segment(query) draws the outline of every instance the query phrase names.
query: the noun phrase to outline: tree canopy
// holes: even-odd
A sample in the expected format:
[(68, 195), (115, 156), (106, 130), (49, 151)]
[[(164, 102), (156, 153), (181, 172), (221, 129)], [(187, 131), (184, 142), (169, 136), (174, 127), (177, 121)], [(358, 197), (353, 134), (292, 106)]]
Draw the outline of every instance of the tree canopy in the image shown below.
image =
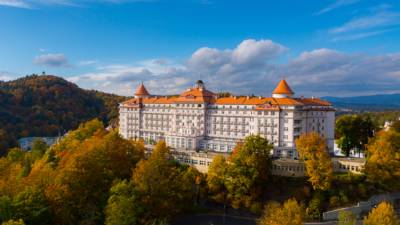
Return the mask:
[(355, 149), (360, 150), (364, 150), (369, 138), (373, 136), (374, 134), (375, 127), (372, 121), (369, 116), (353, 115), (345, 115), (336, 120), (335, 129), (335, 138), (339, 148), (341, 148), (342, 152), (347, 156), (349, 156), (351, 150)]
[(376, 224), (383, 225), (398, 225), (399, 221), (398, 217), (393, 207), (390, 203), (386, 202), (381, 202), (376, 208), (372, 209), (372, 210), (364, 220), (363, 223), (365, 225), (378, 225)]
[(296, 141), (296, 145), (299, 156), (304, 161), (309, 180), (312, 185), (314, 189), (318, 189), (325, 190), (329, 189), (332, 181), (333, 175), (333, 164), (330, 157), (327, 149), (326, 140), (318, 135), (320, 134), (313, 132), (312, 133), (304, 134), (299, 137)]
[(258, 225), (289, 225), (287, 224), (296, 225), (302, 225), (305, 216), (304, 212), (304, 208), (294, 199), (290, 199), (285, 202), (282, 205), (276, 202), (270, 202), (266, 204), (264, 211), (262, 216), (258, 222)]
[(371, 142), (368, 146), (367, 151), (368, 155), (367, 162), (365, 167), (365, 171), (369, 179), (375, 182), (388, 185), (400, 185), (399, 178), (400, 180), (400, 133), (391, 130), (387, 131), (383, 131), (379, 132), (375, 138)]
[(44, 75), (40, 76), (36, 75), (31, 75), (11, 81), (4, 82), (0, 82), (0, 156), (6, 154), (5, 151), (12, 147), (18, 146), (16, 140), (21, 137), (40, 136), (56, 136), (65, 132), (71, 129), (76, 129), (79, 124), (91, 119), (97, 118), (106, 123), (110, 123), (117, 120), (118, 103), (128, 98), (99, 92), (88, 91), (80, 88), (76, 85), (56, 76)]
[(271, 163), (270, 154), (272, 146), (266, 139), (259, 136), (252, 135), (245, 138), (244, 142), (237, 145), (230, 157), (226, 161), (224, 158), (218, 157), (214, 158), (207, 177), (207, 182), (214, 199), (218, 201), (228, 201), (234, 208), (245, 207), (255, 210), (260, 207), (259, 198), (262, 193), (262, 189), (265, 185), (269, 175)]

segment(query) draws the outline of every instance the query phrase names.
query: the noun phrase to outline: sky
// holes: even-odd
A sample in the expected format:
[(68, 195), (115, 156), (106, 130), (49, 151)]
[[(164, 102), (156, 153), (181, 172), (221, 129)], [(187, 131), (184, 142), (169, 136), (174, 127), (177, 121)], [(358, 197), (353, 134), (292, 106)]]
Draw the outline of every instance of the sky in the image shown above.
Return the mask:
[(260, 0), (73, 0), (0, 0), (0, 80), (10, 80), (34, 73), (44, 73), (60, 76), (86, 89), (94, 89), (117, 94), (131, 96), (142, 81), (151, 94), (177, 94), (190, 87), (199, 79), (203, 80), (207, 88), (215, 92), (227, 91), (240, 95), (258, 95), (269, 96), (280, 79), (285, 78), (298, 96), (351, 96), (400, 93), (400, 0), (282, 0), (278, 1)]

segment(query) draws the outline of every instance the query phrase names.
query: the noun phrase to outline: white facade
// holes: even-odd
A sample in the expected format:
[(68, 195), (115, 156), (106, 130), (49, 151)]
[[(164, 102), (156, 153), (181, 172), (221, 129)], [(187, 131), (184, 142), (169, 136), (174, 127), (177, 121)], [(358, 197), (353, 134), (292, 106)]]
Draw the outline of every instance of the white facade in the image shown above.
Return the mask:
[(123, 137), (130, 139), (143, 138), (148, 145), (164, 139), (170, 147), (182, 150), (207, 150), (217, 152), (231, 152), (235, 145), (249, 135), (258, 134), (268, 139), (274, 146), (274, 156), (285, 158), (298, 158), (295, 149), (295, 140), (300, 134), (315, 131), (327, 138), (329, 150), (333, 153), (334, 137), (334, 110), (328, 102), (312, 98), (293, 98), (291, 94), (278, 94), (274, 93), (274, 97), (223, 97), (219, 98), (211, 92), (205, 89), (201, 81), (194, 87), (187, 90), (178, 97), (164, 97), (150, 96), (144, 88), (145, 94), (137, 92), (135, 98), (120, 104), (120, 132)]

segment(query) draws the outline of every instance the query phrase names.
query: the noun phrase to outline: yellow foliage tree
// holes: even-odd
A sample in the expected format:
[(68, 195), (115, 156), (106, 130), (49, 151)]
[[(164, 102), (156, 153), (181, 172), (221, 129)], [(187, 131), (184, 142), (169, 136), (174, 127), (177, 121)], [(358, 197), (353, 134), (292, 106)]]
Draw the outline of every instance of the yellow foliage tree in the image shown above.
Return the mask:
[(368, 216), (364, 219), (363, 224), (366, 225), (398, 225), (399, 221), (395, 211), (392, 205), (391, 204), (386, 202), (382, 202), (368, 214)]
[(3, 222), (2, 225), (25, 225), (24, 221), (21, 219), (17, 220), (10, 220), (6, 222)]
[(377, 134), (374, 140), (373, 139), (367, 148), (368, 153), (368, 157), (365, 170), (367, 175), (369, 179), (375, 182), (383, 183), (387, 185), (392, 185), (392, 187), (394, 183), (399, 183), (400, 175), (400, 133), (393, 131), (382, 131)]
[(309, 180), (315, 190), (316, 189), (326, 190), (330, 187), (333, 177), (333, 164), (329, 155), (327, 148), (326, 141), (316, 133), (312, 131), (312, 133), (303, 134), (296, 140), (296, 144), (297, 150), (301, 159), (305, 162), (306, 170), (309, 177)]
[(207, 176), (206, 181), (207, 179), (207, 185), (211, 194), (211, 198), (218, 202), (222, 203), (226, 203), (227, 199), (227, 191), (224, 183), (225, 181), (225, 176), (227, 168), (227, 164), (226, 159), (225, 157), (221, 155), (216, 155), (218, 156), (215, 156), (208, 170)]
[(282, 205), (276, 202), (271, 202), (266, 205), (262, 216), (258, 222), (258, 225), (301, 225), (303, 224), (304, 214), (304, 210), (302, 206), (294, 199), (289, 199)]

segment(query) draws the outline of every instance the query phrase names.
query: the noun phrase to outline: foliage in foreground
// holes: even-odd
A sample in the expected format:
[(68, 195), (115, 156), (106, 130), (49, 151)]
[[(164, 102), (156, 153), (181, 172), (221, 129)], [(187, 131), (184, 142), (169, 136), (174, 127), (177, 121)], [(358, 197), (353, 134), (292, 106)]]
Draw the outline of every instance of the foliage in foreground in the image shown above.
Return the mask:
[(296, 141), (296, 145), (299, 156), (304, 161), (306, 168), (307, 173), (309, 177), (309, 180), (312, 185), (314, 189), (318, 189), (325, 190), (329, 189), (332, 181), (333, 175), (333, 164), (327, 150), (326, 140), (320, 136), (316, 133), (308, 133), (300, 136)]
[(258, 225), (285, 225), (289, 224), (294, 225), (303, 225), (304, 216), (304, 210), (302, 206), (294, 199), (290, 199), (285, 202), (282, 205), (276, 202), (269, 202), (265, 207), (262, 217), (258, 220)]
[(259, 136), (249, 136), (244, 140), (243, 144), (238, 144), (230, 157), (226, 159), (221, 156), (216, 157), (210, 166), (207, 178), (207, 183), (213, 199), (219, 202), (231, 204), (234, 208), (244, 207), (249, 208), (253, 211), (260, 211), (261, 207), (260, 201), (263, 188), (267, 182), (271, 164), (270, 157), (270, 153), (272, 146), (267, 140)]
[(400, 221), (399, 220), (393, 207), (390, 203), (384, 202), (382, 202), (368, 214), (368, 216), (364, 219), (363, 224), (366, 225), (398, 225)]

